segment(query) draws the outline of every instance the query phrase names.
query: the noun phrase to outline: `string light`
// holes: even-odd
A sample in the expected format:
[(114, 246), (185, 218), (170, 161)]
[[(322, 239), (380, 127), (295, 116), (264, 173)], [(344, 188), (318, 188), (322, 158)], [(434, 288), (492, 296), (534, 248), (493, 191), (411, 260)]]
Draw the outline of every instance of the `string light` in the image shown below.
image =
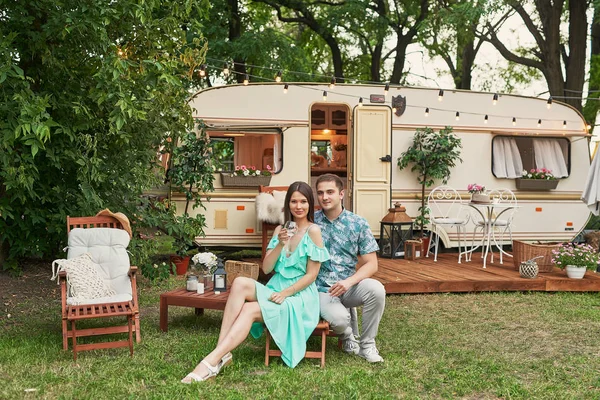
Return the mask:
[(542, 123), (541, 119), (538, 119), (537, 125), (538, 129), (541, 125), (541, 121)]
[(563, 129), (566, 129), (567, 125), (567, 121), (565, 119), (563, 122)]
[(499, 97), (497, 93), (495, 93), (493, 97), (493, 105), (496, 105), (498, 101), (498, 97)]
[(329, 86), (330, 89), (333, 89), (334, 88), (336, 83), (336, 79), (335, 76), (332, 76), (331, 79)]
[(428, 117), (429, 115), (429, 111), (430, 113), (428, 106), (425, 110), (425, 117)]
[(282, 78), (282, 72), (283, 71), (279, 70), (276, 75), (275, 80), (277, 83), (281, 82)]
[(384, 90), (384, 96), (387, 96), (389, 90), (390, 84), (388, 83), (386, 83)]
[(287, 94), (289, 86), (288, 83), (285, 83), (283, 91), (284, 94)]
[(224, 63), (223, 72), (224, 76), (227, 77), (229, 76), (230, 72), (229, 66), (228, 63)]
[(392, 109), (393, 114), (396, 114), (397, 109), (398, 108), (394, 107)]
[(243, 82), (243, 83), (246, 87), (249, 83), (249, 75), (247, 74), (245, 74)]
[(550, 96), (547, 101), (547, 109), (550, 109), (552, 105), (553, 101), (552, 96)]
[(440, 101), (440, 103), (443, 99), (444, 94), (444, 90), (442, 89), (440, 89), (438, 95), (438, 101)]
[(455, 115), (456, 122), (457, 121), (461, 120), (460, 119), (460, 113), (457, 111)]
[(515, 126), (516, 126), (516, 117), (513, 117), (512, 121), (512, 125)]
[(323, 91), (323, 101), (327, 101), (327, 91)]
[(206, 75), (206, 68), (207, 68), (206, 64), (202, 64), (200, 67), (200, 69), (199, 73), (200, 77), (205, 77)]
[(361, 107), (359, 106), (363, 106), (363, 98), (361, 97), (360, 96), (358, 106)]
[(484, 118), (484, 123), (487, 124), (488, 122), (488, 118), (489, 120), (487, 113)]

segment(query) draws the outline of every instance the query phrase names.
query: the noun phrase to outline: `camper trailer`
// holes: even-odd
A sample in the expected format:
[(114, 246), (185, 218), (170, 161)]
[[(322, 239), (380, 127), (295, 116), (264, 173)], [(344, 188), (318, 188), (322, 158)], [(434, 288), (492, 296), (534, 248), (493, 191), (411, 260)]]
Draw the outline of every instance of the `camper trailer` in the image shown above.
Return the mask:
[[(367, 219), (375, 236), (379, 235), (380, 221), (394, 203), (401, 202), (410, 217), (417, 217), (420, 204), (421, 188), (411, 168), (400, 170), (397, 165), (398, 157), (410, 146), (416, 128), (429, 127), (437, 130), (449, 126), (462, 141), (461, 162), (452, 170), (448, 185), (458, 190), (465, 201), (470, 198), (466, 187), (472, 183), (484, 184), (488, 189), (505, 188), (515, 191), (519, 206), (513, 222), (513, 238), (526, 241), (564, 241), (572, 239), (586, 224), (590, 212), (580, 198), (590, 164), (589, 137), (585, 121), (575, 109), (555, 101), (512, 95), (498, 95), (468, 91), (410, 87), (393, 87), (386, 93), (381, 85), (340, 85), (330, 88), (325, 84), (297, 83), (284, 90), (284, 84), (267, 83), (216, 87), (200, 91), (190, 101), (194, 118), (205, 123), (212, 141), (218, 150), (218, 169), (230, 171), (242, 165), (264, 169), (271, 168), (274, 172), (267, 186), (287, 186), (298, 179), (313, 184), (322, 173), (335, 173), (346, 181), (345, 207)], [(216, 170), (214, 192), (207, 194), (206, 208), (193, 210), (206, 214), (206, 236), (196, 240), (203, 245), (259, 246), (261, 242), (261, 224), (254, 209), (259, 184), (230, 185)], [(514, 158), (519, 158), (524, 169), (557, 165), (555, 174), (561, 176), (556, 188), (547, 190), (517, 189), (514, 171)], [(444, 247), (458, 247), (456, 232), (449, 229), (440, 234)], [(183, 201), (175, 192), (172, 198)]]

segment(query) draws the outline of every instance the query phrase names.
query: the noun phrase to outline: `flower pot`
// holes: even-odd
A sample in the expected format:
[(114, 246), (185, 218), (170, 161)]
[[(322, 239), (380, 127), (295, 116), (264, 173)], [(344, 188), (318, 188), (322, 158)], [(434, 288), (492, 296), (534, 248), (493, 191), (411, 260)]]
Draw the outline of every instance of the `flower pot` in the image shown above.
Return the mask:
[(188, 269), (190, 258), (189, 256), (182, 257), (180, 256), (176, 256), (172, 255), (171, 257), (170, 255), (170, 260), (176, 267), (176, 274), (179, 275), (185, 275)]
[(566, 268), (567, 275), (569, 278), (576, 279), (582, 279), (584, 276), (586, 272), (586, 267), (582, 267), (571, 265), (567, 265)]
[(519, 178), (515, 180), (517, 189), (528, 190), (548, 190), (555, 189), (559, 183), (557, 179), (550, 180), (544, 179), (523, 179)]
[(262, 175), (258, 176), (239, 176), (237, 175), (231, 176), (231, 173), (221, 173), (221, 180), (223, 187), (251, 187), (268, 186), (271, 180), (271, 176), (266, 176)]

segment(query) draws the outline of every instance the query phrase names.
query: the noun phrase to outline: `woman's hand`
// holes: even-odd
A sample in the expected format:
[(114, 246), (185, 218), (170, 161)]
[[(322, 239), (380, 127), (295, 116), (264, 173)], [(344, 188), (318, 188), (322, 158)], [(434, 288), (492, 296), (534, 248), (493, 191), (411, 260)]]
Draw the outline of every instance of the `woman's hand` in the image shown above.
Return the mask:
[(278, 234), (278, 238), (279, 242), (280, 243), (284, 246), (286, 245), (290, 237), (289, 238), (288, 233), (286, 229), (284, 228), (282, 228)]
[(275, 292), (270, 296), (269, 300), (273, 302), (278, 304), (282, 304), (283, 302), (287, 297), (287, 295), (286, 295), (281, 292)]

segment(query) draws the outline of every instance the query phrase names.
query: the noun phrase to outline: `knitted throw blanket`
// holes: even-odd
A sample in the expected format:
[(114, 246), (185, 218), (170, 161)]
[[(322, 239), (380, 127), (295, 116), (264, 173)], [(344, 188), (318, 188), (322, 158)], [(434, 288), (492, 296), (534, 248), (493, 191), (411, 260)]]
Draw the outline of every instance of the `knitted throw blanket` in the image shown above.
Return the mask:
[(67, 286), (69, 289), (68, 297), (73, 298), (73, 304), (84, 304), (88, 302), (87, 300), (102, 297), (108, 297), (116, 295), (116, 292), (106, 284), (99, 272), (96, 264), (89, 253), (85, 253), (75, 258), (67, 259), (58, 259), (52, 262), (53, 273), (52, 280), (57, 279), (59, 271), (65, 271), (67, 274)]

